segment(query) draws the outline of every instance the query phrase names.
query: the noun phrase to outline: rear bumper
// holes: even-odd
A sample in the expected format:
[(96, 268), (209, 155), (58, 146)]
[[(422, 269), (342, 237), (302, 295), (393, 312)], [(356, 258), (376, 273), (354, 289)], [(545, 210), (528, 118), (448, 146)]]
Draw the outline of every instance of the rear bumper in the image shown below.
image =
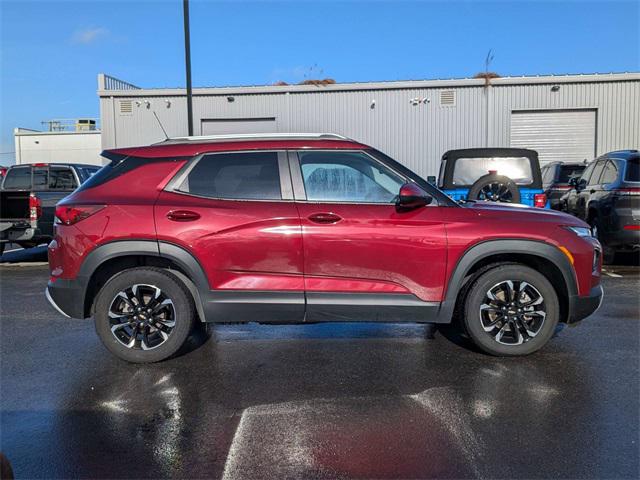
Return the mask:
[(569, 309), (567, 321), (568, 324), (574, 324), (582, 320), (595, 312), (601, 305), (603, 298), (603, 290), (601, 285), (595, 286), (597, 287), (592, 288), (588, 296), (583, 297), (578, 295), (570, 296), (569, 301)]
[(607, 246), (622, 249), (631, 249), (640, 247), (640, 230), (632, 230), (618, 229), (620, 230), (608, 232), (605, 236), (605, 242)]
[(54, 282), (49, 281), (45, 292), (46, 298), (53, 307), (60, 313), (68, 317), (81, 319), (85, 318), (84, 311), (84, 289), (77, 280), (72, 280), (58, 279)]

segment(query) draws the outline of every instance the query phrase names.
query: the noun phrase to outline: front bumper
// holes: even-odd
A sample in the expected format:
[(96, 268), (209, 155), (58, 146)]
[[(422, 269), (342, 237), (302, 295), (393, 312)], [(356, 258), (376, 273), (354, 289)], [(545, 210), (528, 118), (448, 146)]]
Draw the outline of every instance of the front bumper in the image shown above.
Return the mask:
[(569, 296), (569, 309), (568, 313), (567, 324), (574, 324), (582, 320), (597, 311), (601, 304), (603, 299), (603, 290), (601, 285), (592, 288), (588, 296), (583, 297), (578, 295)]
[(85, 318), (84, 311), (84, 289), (80, 283), (76, 280), (57, 279), (53, 282), (49, 281), (45, 293), (47, 299), (56, 310), (66, 316), (72, 318), (76, 318), (80, 319)]

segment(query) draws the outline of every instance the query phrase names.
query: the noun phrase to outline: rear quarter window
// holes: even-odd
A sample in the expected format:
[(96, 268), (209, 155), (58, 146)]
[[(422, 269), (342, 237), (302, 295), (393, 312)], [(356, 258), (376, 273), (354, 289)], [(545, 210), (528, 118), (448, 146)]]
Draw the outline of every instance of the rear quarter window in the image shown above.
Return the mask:
[(625, 177), (625, 181), (634, 182), (640, 182), (640, 158), (632, 158), (627, 161)]

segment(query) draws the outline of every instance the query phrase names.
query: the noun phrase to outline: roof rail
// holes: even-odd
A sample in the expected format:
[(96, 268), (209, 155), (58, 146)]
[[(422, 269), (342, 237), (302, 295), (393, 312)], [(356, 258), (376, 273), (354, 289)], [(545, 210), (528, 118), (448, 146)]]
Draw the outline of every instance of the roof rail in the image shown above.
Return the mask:
[(239, 140), (266, 140), (309, 139), (323, 139), (346, 140), (351, 140), (350, 138), (334, 133), (257, 133), (253, 134), (237, 134), (217, 135), (195, 136), (171, 137), (156, 144), (179, 143), (196, 143)]

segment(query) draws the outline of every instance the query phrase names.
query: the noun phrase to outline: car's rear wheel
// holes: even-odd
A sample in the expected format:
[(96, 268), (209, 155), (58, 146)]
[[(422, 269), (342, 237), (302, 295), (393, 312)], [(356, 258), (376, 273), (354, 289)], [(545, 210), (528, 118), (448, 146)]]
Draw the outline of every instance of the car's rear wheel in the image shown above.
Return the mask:
[(558, 297), (553, 286), (546, 277), (537, 271), (524, 265), (508, 264), (487, 270), (474, 280), (468, 291), (465, 303), (464, 321), (467, 332), (476, 345), (489, 354), (500, 356), (515, 356), (531, 354), (544, 346), (554, 333), (559, 317), (559, 308)]
[(141, 267), (127, 270), (115, 275), (105, 284), (96, 297), (94, 319), (97, 332), (105, 346), (114, 354), (125, 361), (136, 363), (147, 363), (160, 361), (173, 355), (183, 344), (191, 332), (195, 315), (193, 301), (188, 291), (179, 279), (168, 271), (156, 268)]

